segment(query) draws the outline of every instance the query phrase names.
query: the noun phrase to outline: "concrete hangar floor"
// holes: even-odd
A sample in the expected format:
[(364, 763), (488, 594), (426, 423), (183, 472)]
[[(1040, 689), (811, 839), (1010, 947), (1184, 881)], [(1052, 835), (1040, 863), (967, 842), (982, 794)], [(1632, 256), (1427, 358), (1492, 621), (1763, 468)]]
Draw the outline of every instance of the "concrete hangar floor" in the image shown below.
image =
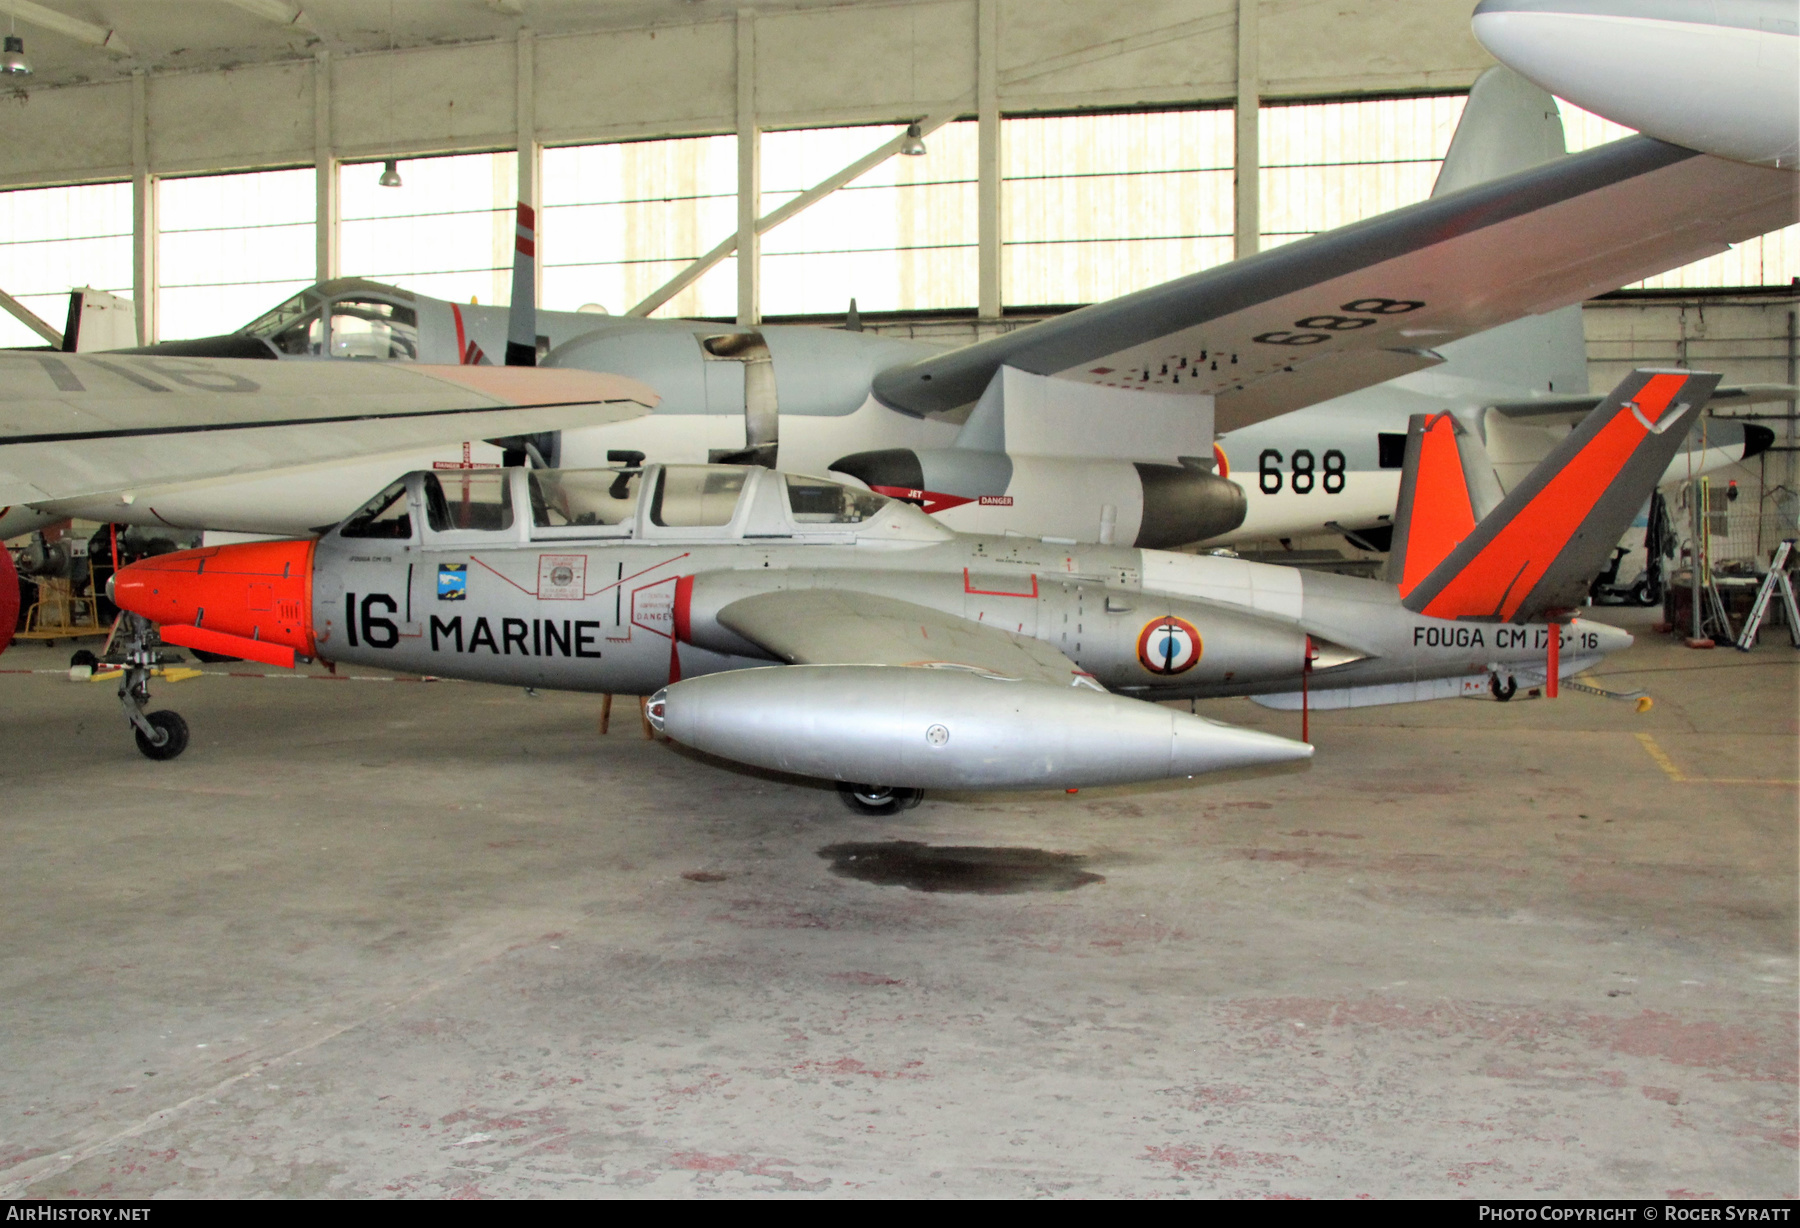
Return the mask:
[[(1653, 711), (1568, 692), (1558, 701), (1458, 701), (1314, 717), (1319, 756), (1305, 770), (1066, 795), (940, 796), (889, 820), (854, 817), (824, 788), (746, 773), (643, 739), (630, 706), (597, 738), (597, 698), (454, 684), (286, 681), (209, 674), (159, 691), (193, 723), (193, 748), (170, 764), (137, 754), (106, 684), (75, 685), (58, 672), (69, 649), (13, 648), (0, 675), (0, 1071), (0, 1191), (15, 1196), (1161, 1195), (1790, 1196), (1796, 1195), (1796, 656), (1778, 631), (1753, 653), (1687, 651), (1650, 634), (1607, 666), (1609, 686), (1651, 690)], [(1298, 719), (1230, 700), (1213, 713), (1293, 733)], [(945, 849), (1023, 849), (1002, 866)]]

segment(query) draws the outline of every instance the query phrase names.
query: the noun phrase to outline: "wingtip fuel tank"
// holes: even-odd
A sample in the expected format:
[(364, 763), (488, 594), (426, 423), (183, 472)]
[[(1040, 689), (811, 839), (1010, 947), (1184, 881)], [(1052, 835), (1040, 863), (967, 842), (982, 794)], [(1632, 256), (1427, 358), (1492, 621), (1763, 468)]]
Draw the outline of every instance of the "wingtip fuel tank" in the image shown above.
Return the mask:
[(1310, 745), (1082, 686), (1057, 687), (965, 670), (917, 667), (816, 665), (775, 667), (707, 675), (672, 684), (651, 697), (651, 722), (680, 744), (748, 765), (826, 779), (880, 782), (906, 788), (965, 789), (1065, 788), (1139, 782), (1307, 759), (1314, 751)]

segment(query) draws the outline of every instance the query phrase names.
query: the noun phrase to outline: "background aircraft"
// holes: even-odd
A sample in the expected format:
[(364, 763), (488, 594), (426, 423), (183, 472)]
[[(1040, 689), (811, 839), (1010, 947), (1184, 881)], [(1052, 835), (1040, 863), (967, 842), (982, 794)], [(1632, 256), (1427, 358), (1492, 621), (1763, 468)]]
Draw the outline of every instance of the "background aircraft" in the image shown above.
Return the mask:
[[(749, 331), (718, 323), (538, 312), (534, 329), (545, 364), (625, 371), (658, 388), (663, 404), (642, 422), (533, 443), (547, 464), (596, 465), (618, 450), (667, 461), (760, 460), (798, 471), (841, 471), (877, 488), (910, 492), (956, 527), (1157, 546), (1218, 539), (1250, 525), (1239, 489), (1214, 473), (1213, 421), (1227, 437), (1226, 464), (1242, 478), (1267, 449), (1240, 441), (1242, 430), (1291, 410), (1416, 372), (1445, 369), (1458, 339), (1524, 316), (1540, 315), (1783, 224), (1796, 205), (1791, 176), (1704, 157), (1641, 137), (1564, 158), (1552, 101), (1503, 72), (1483, 79), (1471, 99), (1442, 190), (1429, 201), (953, 351), (844, 330), (772, 325)], [(475, 360), (505, 351), (509, 311), (440, 302), (359, 281), (317, 285), (235, 335), (155, 346), (161, 352)], [(1345, 447), (1311, 432), (1304, 447), (1283, 446), (1283, 495), (1295, 494), (1299, 450), (1316, 464), (1318, 499), (1277, 499), (1254, 531), (1279, 537), (1328, 528), (1377, 529), (1392, 510), (1395, 471), (1380, 467), (1379, 434), (1400, 435), (1412, 409), (1463, 403), (1473, 386), (1449, 369), (1445, 382), (1393, 409), (1385, 433), (1351, 414)], [(460, 459), (416, 453), (322, 474), (156, 492), (156, 515), (192, 527), (290, 534), (342, 514), (395, 471)], [(1590, 405), (1583, 366), (1563, 369), (1572, 386), (1536, 387), (1492, 373), (1485, 355), (1479, 398), (1513, 401), (1568, 395)]]
[[(1491, 506), (1481, 482), (1480, 443), (1443, 414), (1411, 422), (1394, 585), (1211, 556), (1099, 546), (1064, 549), (1030, 538), (957, 535), (906, 504), (828, 481), (748, 465), (411, 473), (320, 540), (242, 544), (164, 555), (122, 569), (113, 586), (119, 606), (159, 625), (162, 641), (291, 667), (300, 656), (517, 685), (652, 695), (650, 718), (682, 743), (744, 763), (846, 782), (869, 805), (892, 807), (896, 789), (1069, 787), (1162, 778), (1309, 756), (1310, 747), (1137, 701), (1250, 694), (1281, 702), (1307, 684), (1342, 706), (1440, 697), (1533, 669), (1552, 681), (1630, 643), (1628, 634), (1570, 618), (1594, 572), (1702, 409), (1717, 375), (1640, 371), (1627, 378), (1514, 492)], [(143, 711), (152, 653), (133, 630), (120, 693), (147, 756), (181, 754), (188, 730), (176, 714)]]
[[(227, 481), (240, 474), (296, 465), (324, 468), (382, 447), (436, 445), (466, 433), (497, 434), (579, 427), (648, 413), (656, 394), (633, 380), (592, 372), (425, 366), (287, 366), (239, 360), (110, 354), (104, 356), (0, 350), (0, 521), (14, 504), (51, 511), (32, 513), (60, 518), (57, 508), (79, 506), (103, 521), (131, 520), (141, 492), (173, 482)], [(0, 549), (0, 652), (14, 635), (19, 590), (10, 553)]]
[(1790, 170), (1800, 169), (1800, 7), (1791, 0), (1710, 0), (1706, 3), (1644, 3), (1640, 0), (1482, 0), (1471, 19), (1475, 36), (1494, 57), (1531, 80), (1586, 109), (1650, 135), (1723, 158)]

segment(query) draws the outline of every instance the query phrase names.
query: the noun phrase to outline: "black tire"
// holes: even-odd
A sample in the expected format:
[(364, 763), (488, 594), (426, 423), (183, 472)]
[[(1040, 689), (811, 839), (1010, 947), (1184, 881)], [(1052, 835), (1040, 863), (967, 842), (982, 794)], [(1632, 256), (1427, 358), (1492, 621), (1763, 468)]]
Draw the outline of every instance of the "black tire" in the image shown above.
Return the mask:
[(70, 660), (70, 668), (78, 668), (84, 666), (92, 668), (98, 665), (98, 658), (91, 650), (81, 649), (73, 653)]
[(1653, 583), (1646, 577), (1640, 579), (1630, 587), (1627, 599), (1633, 604), (1640, 607), (1653, 607), (1662, 603), (1662, 596), (1659, 585)]
[(1503, 688), (1498, 673), (1490, 673), (1490, 692), (1494, 699), (1500, 702), (1509, 702), (1517, 692), (1517, 679), (1509, 675), (1506, 684)]
[(890, 816), (902, 810), (917, 806), (922, 799), (922, 790), (841, 782), (837, 785), (840, 796), (847, 807), (859, 814), (873, 816)]
[(182, 754), (189, 744), (189, 727), (183, 718), (175, 712), (164, 710), (146, 714), (147, 722), (165, 736), (161, 743), (152, 742), (141, 729), (134, 729), (137, 746), (141, 753), (152, 760), (163, 761), (172, 759)]

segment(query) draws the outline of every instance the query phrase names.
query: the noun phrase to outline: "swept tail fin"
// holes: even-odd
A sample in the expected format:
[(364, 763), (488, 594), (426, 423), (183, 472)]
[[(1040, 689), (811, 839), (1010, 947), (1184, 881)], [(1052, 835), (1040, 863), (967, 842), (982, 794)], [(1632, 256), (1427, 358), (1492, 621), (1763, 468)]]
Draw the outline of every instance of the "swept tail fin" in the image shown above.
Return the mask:
[[(1403, 605), (1416, 612), (1440, 618), (1501, 619), (1520, 624), (1579, 605), (1611, 549), (1657, 483), (1720, 380), (1718, 374), (1640, 369), (1629, 375), (1415, 586), (1401, 589)], [(1421, 446), (1421, 469), (1430, 451)]]

